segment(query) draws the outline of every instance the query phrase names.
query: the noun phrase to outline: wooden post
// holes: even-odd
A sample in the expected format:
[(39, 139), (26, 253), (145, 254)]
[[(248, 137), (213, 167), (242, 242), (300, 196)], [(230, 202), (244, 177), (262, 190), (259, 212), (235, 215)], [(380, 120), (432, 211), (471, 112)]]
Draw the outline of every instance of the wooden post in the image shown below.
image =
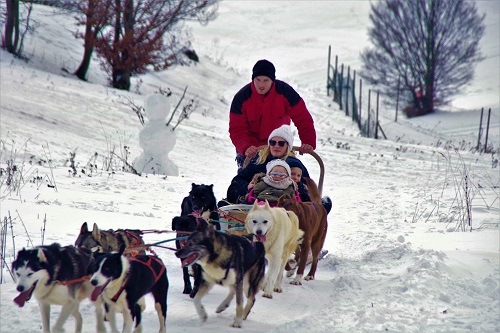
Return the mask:
[(359, 95), (358, 112), (358, 120), (357, 118), (358, 123), (358, 127), (362, 128), (361, 127), (361, 120), (362, 102), (362, 79), (360, 79), (360, 84), (359, 91), (360, 91)]
[(330, 67), (331, 49), (331, 45), (329, 45), (328, 50), (328, 58), (327, 75), (327, 87), (326, 85), (327, 91), (327, 96), (330, 96), (329, 92), (330, 88), (330, 72)]
[(371, 89), (369, 89), (368, 94), (368, 107), (367, 124), (367, 137), (370, 137), (370, 119), (371, 111), (370, 113), (371, 96)]
[(352, 120), (355, 120), (355, 114), (357, 109), (355, 106), (355, 88), (356, 76), (356, 72), (357, 71), (353, 70), (353, 76), (352, 83), (353, 87), (352, 88)]
[(338, 99), (338, 88), (337, 84), (338, 78), (338, 57), (336, 54), (335, 59), (335, 65), (333, 82), (334, 98), (333, 96), (334, 101), (337, 101)]
[(341, 111), (343, 107), (342, 102), (343, 85), (344, 69), (344, 64), (341, 64), (341, 70), (339, 82), (339, 104)]
[(350, 79), (350, 66), (348, 66), (347, 77), (346, 88), (345, 99), (346, 115), (349, 115), (349, 97)]
[(398, 77), (397, 91), (396, 102), (395, 120), (395, 122), (397, 122), (398, 114), (399, 99), (400, 83), (400, 77)]
[(478, 137), (477, 147), (476, 148), (478, 152), (480, 149), (480, 142), (482, 134), (482, 122), (483, 120), (484, 106), (481, 110), (480, 122), (479, 126)]
[(375, 139), (378, 139), (378, 135), (379, 119), (379, 91), (377, 91), (376, 108), (376, 116), (375, 135)]
[(488, 138), (490, 122), (491, 108), (489, 108), (488, 113), (487, 123), (486, 132), (485, 143), (484, 148), (484, 152), (487, 152), (487, 148)]

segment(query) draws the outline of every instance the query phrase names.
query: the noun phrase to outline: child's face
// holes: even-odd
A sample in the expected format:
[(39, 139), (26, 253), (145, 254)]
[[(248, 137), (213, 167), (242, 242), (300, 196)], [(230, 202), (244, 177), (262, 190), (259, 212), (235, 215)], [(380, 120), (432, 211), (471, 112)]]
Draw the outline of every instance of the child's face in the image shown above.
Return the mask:
[(272, 180), (278, 181), (282, 180), (288, 177), (288, 174), (286, 169), (282, 166), (277, 166), (273, 167), (269, 173), (269, 175), (274, 179)]
[(291, 174), (290, 176), (296, 183), (300, 182), (302, 174), (302, 169), (298, 167), (292, 167), (291, 170)]

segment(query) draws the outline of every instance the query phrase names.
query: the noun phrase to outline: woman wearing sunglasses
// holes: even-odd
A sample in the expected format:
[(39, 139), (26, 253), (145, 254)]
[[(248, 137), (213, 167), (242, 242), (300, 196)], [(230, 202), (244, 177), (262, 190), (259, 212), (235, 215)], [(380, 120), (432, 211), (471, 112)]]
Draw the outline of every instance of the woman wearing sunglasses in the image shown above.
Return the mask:
[(305, 185), (304, 177), (310, 177), (307, 170), (300, 160), (297, 158), (292, 150), (293, 144), (293, 133), (289, 125), (282, 125), (271, 132), (268, 139), (268, 145), (255, 156), (245, 168), (241, 169), (233, 179), (227, 191), (227, 199), (223, 200), (233, 204), (246, 202), (245, 197), (248, 191), (248, 185), (256, 174), (261, 173), (267, 173), (266, 166), (271, 160), (279, 159), (286, 162), (289, 166), (300, 167), (302, 170), (302, 179), (298, 186), (298, 190), (302, 201), (310, 201)]

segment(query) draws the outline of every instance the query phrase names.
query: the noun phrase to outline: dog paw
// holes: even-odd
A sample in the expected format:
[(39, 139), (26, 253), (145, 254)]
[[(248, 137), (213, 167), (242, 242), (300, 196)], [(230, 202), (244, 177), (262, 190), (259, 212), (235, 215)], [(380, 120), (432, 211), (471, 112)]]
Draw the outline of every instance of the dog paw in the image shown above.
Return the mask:
[(316, 277), (309, 275), (305, 277), (304, 280), (308, 281), (316, 279), (314, 278)]
[(201, 304), (196, 304), (196, 298), (195, 300), (195, 307), (200, 319), (202, 322), (206, 322), (206, 321), (208, 317), (207, 313), (204, 307), (205, 306), (199, 305)]
[(282, 288), (275, 287), (273, 291), (278, 293), (282, 293), (283, 292)]
[(242, 326), (242, 320), (239, 318), (235, 318), (234, 322), (228, 326), (236, 328), (241, 328)]
[(222, 312), (229, 307), (229, 304), (221, 304), (217, 307), (216, 312), (216, 313), (220, 313)]
[(273, 298), (272, 292), (266, 292), (263, 294), (263, 298), (264, 297), (271, 299)]
[[(291, 270), (295, 269), (297, 265), (297, 261), (294, 259), (289, 259), (287, 263), (287, 267), (284, 269)], [(290, 269), (287, 269), (288, 267)]]
[(198, 288), (193, 289), (189, 294), (189, 297), (192, 298), (194, 298), (196, 295), (198, 291)]
[(301, 280), (294, 280), (290, 282), (290, 284), (295, 285), (299, 285), (299, 286), (303, 284), (299, 281)]

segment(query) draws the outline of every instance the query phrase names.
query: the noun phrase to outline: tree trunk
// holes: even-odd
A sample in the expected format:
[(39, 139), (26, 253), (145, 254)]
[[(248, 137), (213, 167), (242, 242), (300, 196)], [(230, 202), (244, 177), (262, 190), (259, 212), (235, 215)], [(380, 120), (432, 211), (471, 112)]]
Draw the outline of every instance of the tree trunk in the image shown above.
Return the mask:
[[(122, 51), (120, 62), (120, 69), (115, 70), (113, 74), (113, 86), (116, 88), (129, 91), (131, 83), (130, 84), (131, 73), (132, 71), (130, 67), (129, 56), (129, 52), (128, 47), (124, 47)], [(126, 38), (129, 36), (133, 36), (134, 32), (134, 14), (133, 16), (134, 0), (125, 0), (123, 11), (123, 21), (124, 35), (126, 40), (133, 40), (133, 38)]]
[(81, 62), (79, 66), (75, 72), (74, 73), (78, 78), (84, 81), (86, 81), (87, 72), (89, 68), (91, 59), (93, 52), (93, 47), (89, 46), (85, 43), (84, 52), (84, 54)]
[(92, 27), (90, 23), (89, 17), (87, 15), (87, 19), (84, 40), (84, 53), (83, 58), (78, 68), (74, 74), (80, 79), (86, 81), (86, 77), (87, 73), (90, 63), (93, 51), (93, 36)]
[(130, 91), (130, 71), (123, 70), (119, 69), (113, 69), (112, 78), (113, 76), (113, 87), (118, 89)]
[(19, 0), (6, 0), (7, 12), (7, 16), (5, 26), (5, 34), (4, 39), (5, 43), (4, 45), (7, 51), (13, 54), (17, 54), (17, 50), (19, 38)]
[[(74, 73), (79, 79), (86, 81), (86, 78), (94, 48), (94, 41), (97, 34), (97, 29), (94, 33), (93, 29), (93, 23), (92, 19), (93, 15), (96, 15), (95, 10), (95, 1), (88, 1), (88, 6), (86, 14), (86, 20), (84, 40), (84, 54), (81, 62), (78, 68)], [(94, 27), (96, 29), (98, 27)]]

